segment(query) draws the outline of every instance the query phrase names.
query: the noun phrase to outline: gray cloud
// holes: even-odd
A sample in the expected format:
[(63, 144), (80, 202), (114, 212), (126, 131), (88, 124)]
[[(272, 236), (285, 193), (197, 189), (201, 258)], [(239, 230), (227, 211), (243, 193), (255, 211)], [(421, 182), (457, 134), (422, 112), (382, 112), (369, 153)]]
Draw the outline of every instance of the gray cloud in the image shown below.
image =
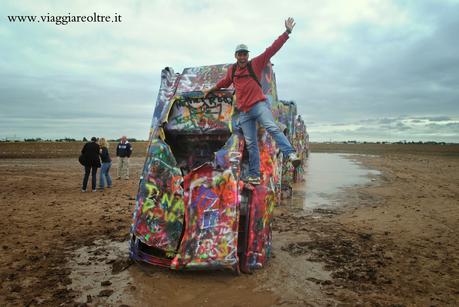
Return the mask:
[(355, 139), (365, 141), (397, 141), (404, 140), (427, 141), (435, 141), (456, 142), (459, 125), (459, 120), (453, 120), (447, 117), (443, 119), (435, 118), (432, 121), (427, 118), (420, 119), (404, 116), (400, 116), (395, 118), (377, 118), (354, 121), (356, 122), (349, 121), (338, 123), (325, 124), (321, 123), (315, 123), (308, 126), (309, 130), (312, 135), (318, 135), (322, 136), (315, 141), (339, 140), (341, 141)]
[(422, 120), (426, 120), (434, 122), (437, 121), (448, 121), (452, 120), (452, 118), (448, 116), (435, 116), (433, 117), (414, 117), (414, 120), (418, 122), (421, 122)]
[[(312, 46), (306, 45), (303, 52), (293, 55), (286, 69), (281, 68), (282, 73), (286, 75), (286, 70), (297, 71), (297, 82), (291, 78), (281, 83), (293, 97), (300, 105), (300, 111), (305, 113), (307, 120), (319, 117), (323, 120), (339, 120), (344, 118), (355, 119), (374, 114), (393, 116), (398, 114), (425, 115), (436, 115), (453, 114), (458, 117), (459, 93), (459, 48), (454, 35), (459, 31), (458, 4), (435, 3), (435, 9), (431, 2), (426, 2), (423, 6), (422, 2), (411, 2), (405, 7), (400, 8), (408, 12), (413, 20), (411, 27), (385, 28), (366, 22), (354, 24), (347, 29), (348, 41), (337, 45)], [(425, 20), (429, 15), (431, 20)]]
[[(291, 38), (273, 59), (280, 99), (297, 101), (299, 111), (311, 129), (311, 140), (342, 139), (348, 135), (363, 139), (431, 138), (459, 142), (457, 124), (459, 117), (459, 48), (455, 34), (459, 32), (459, 1), (387, 1), (372, 3), (346, 1), (345, 5), (334, 1), (307, 1), (293, 0), (289, 3), (256, 1), (247, 5), (250, 10), (219, 15), (228, 8), (222, 3), (201, 2), (197, 4), (176, 0), (167, 4), (151, 3), (119, 4), (116, 8), (108, 1), (93, 6), (79, 3), (63, 4), (50, 1), (17, 3), (12, 1), (2, 2), (0, 10), (4, 14), (84, 13), (95, 10), (108, 13), (119, 12), (125, 16), (125, 22), (117, 26), (100, 24), (92, 25), (75, 24), (60, 27), (52, 24), (2, 24), (0, 31), (1, 46), (0, 55), (0, 136), (17, 134), (25, 137), (38, 134), (59, 137), (64, 133), (69, 136), (85, 131), (91, 135), (100, 130), (115, 138), (124, 128), (137, 138), (146, 138), (159, 86), (160, 70), (169, 65), (179, 72), (185, 67), (231, 62), (234, 45), (242, 41), (247, 42), (255, 55), (263, 50), (282, 30), (283, 17), (291, 14), (291, 8), (295, 7), (297, 26)], [(240, 24), (251, 24), (242, 32)], [(258, 7), (256, 16), (250, 12)]]

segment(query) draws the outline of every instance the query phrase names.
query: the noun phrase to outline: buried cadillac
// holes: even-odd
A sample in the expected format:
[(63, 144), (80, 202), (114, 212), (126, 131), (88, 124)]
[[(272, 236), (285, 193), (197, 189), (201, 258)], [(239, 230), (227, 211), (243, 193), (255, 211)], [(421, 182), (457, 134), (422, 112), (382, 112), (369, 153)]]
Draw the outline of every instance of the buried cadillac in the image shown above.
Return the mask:
[[(248, 185), (242, 181), (248, 170), (248, 154), (244, 147), (244, 137), (236, 127), (237, 115), (232, 88), (216, 92), (214, 96), (203, 97), (202, 89), (212, 87), (226, 72), (230, 64), (186, 68), (182, 74), (175, 74), (171, 68), (166, 68), (162, 71), (160, 87), (151, 127), (147, 155), (140, 180), (131, 229), (130, 256), (134, 260), (179, 270), (227, 269), (249, 273), (264, 266), (270, 257), (272, 237), (271, 232), (274, 206), (280, 202), (283, 189), (301, 176), (302, 166), (294, 169), (290, 180), (282, 180), (283, 174), (292, 173), (292, 165), (288, 162), (282, 162), (283, 158), (269, 134), (261, 126), (258, 131), (262, 176), (260, 185)], [(293, 144), (299, 144), (296, 149), (301, 156), (306, 157), (304, 141), (307, 141), (305, 126), (297, 124), (296, 107), (293, 102), (282, 102), (277, 99), (275, 76), (270, 62), (262, 72), (261, 84), (265, 95), (269, 101), (276, 119)], [(304, 131), (295, 131), (298, 127)], [(297, 136), (303, 140), (294, 140)]]

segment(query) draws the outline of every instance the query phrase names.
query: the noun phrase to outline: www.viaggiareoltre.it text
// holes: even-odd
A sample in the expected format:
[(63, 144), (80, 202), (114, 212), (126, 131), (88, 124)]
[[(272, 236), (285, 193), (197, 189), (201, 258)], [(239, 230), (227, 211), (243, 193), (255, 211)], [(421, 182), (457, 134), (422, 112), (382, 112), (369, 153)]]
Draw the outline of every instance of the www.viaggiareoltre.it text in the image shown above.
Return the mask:
[(54, 23), (57, 25), (66, 25), (69, 23), (91, 23), (118, 22), (116, 23), (122, 22), (122, 16), (117, 13), (113, 16), (104, 15), (100, 15), (94, 12), (92, 15), (73, 15), (69, 12), (68, 15), (52, 15), (49, 13), (45, 15), (38, 16), (38, 15), (7, 16), (10, 22), (27, 23), (41, 23), (39, 22), (48, 23)]

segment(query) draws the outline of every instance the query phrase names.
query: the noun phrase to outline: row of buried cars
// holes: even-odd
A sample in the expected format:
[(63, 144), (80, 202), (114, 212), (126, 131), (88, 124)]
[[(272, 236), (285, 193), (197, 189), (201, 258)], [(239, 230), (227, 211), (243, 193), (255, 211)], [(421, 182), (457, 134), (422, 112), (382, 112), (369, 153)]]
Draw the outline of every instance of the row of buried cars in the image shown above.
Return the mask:
[(248, 154), (244, 146), (244, 138), (236, 124), (238, 118), (233, 88), (216, 92), (214, 96), (203, 97), (202, 90), (211, 87), (224, 76), (230, 64), (187, 68), (180, 74), (175, 74), (171, 68), (166, 68), (162, 71), (160, 87), (151, 127), (147, 154), (140, 181), (131, 229), (130, 256), (133, 260), (178, 270), (229, 269), (249, 273), (264, 266), (271, 255), (273, 208), (280, 203), (282, 197), (291, 197), (291, 183), (302, 180), (304, 163), (308, 153), (308, 136), (304, 122), (297, 114), (295, 102), (278, 101), (275, 77), (270, 62), (264, 70), (260, 81), (265, 95), (270, 102), (274, 116), (281, 128), (288, 137), (302, 159), (303, 163), (295, 169), (279, 152), (274, 141), (262, 127), (257, 128), (261, 160), (261, 185), (245, 185), (242, 180), (248, 171)]

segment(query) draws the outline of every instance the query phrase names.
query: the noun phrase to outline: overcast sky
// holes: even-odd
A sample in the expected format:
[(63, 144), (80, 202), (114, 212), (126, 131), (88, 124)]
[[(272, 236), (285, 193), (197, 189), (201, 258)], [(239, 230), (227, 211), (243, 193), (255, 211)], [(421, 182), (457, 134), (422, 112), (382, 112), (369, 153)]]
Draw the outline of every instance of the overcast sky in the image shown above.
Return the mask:
[[(97, 136), (116, 138), (123, 134), (140, 139), (147, 139), (159, 86), (161, 69), (170, 65), (177, 73), (188, 67), (234, 62), (233, 54), (236, 44), (246, 43), (254, 56), (262, 52), (285, 29), (284, 20), (291, 15), (297, 24), (289, 40), (272, 60), (276, 74), (279, 98), (297, 102), (299, 113), (305, 118), (312, 141), (345, 140), (387, 141), (410, 140), (459, 142), (459, 1), (436, 0), (428, 1), (301, 0), (277, 1), (266, 0), (200, 1), (17, 1), (1, 0), (0, 6), (0, 139), (7, 137), (77, 138)], [(121, 16), (121, 22), (56, 24), (51, 22), (31, 23), (9, 22), (8, 15), (56, 16), (61, 15), (93, 15), (94, 11), (98, 15)]]

